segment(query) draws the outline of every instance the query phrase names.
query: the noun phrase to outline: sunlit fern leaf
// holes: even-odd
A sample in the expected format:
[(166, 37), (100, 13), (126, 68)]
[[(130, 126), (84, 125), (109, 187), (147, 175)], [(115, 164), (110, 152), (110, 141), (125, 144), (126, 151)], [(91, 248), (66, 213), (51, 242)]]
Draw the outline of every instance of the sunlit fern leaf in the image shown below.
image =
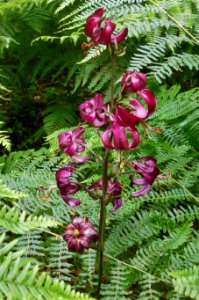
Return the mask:
[(183, 295), (192, 299), (194, 299), (198, 300), (199, 298), (199, 267), (197, 266), (193, 266), (193, 268), (182, 270), (184, 271), (176, 271), (170, 272), (170, 274), (173, 278), (172, 282), (174, 287), (175, 291), (181, 295)]
[(1, 179), (0, 181), (0, 198), (5, 199), (9, 199), (9, 201), (11, 201), (15, 199), (18, 199), (22, 197), (26, 197), (27, 195), (22, 192), (10, 189), (6, 184), (5, 185)]
[(25, 211), (21, 213), (13, 207), (13, 208), (9, 209), (5, 206), (1, 208), (0, 213), (0, 222), (1, 226), (5, 228), (5, 229), (14, 233), (23, 234), (23, 233), (28, 231), (33, 230), (40, 228), (56, 227), (58, 225), (57, 221), (52, 219), (52, 218), (40, 216), (39, 217), (35, 216), (31, 216), (31, 215), (26, 217), (26, 213)]

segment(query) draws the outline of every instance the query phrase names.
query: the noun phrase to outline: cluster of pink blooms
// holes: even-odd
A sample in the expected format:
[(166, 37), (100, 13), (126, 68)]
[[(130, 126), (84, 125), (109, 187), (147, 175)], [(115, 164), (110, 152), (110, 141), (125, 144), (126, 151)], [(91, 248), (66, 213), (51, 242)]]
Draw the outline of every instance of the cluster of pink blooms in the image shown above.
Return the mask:
[[(87, 99), (79, 106), (81, 118), (86, 122), (96, 127), (105, 127), (101, 136), (101, 140), (104, 147), (108, 149), (125, 150), (131, 150), (138, 146), (140, 140), (140, 136), (136, 126), (141, 122), (148, 118), (154, 111), (156, 107), (156, 98), (154, 94), (146, 88), (147, 78), (145, 74), (133, 70), (124, 72), (121, 81), (122, 91), (130, 94), (129, 103), (124, 105), (119, 104), (111, 112), (108, 105), (104, 104), (102, 95), (98, 93), (94, 95), (91, 99)], [(70, 197), (75, 193), (79, 190), (80, 185), (77, 181), (73, 179), (74, 164), (75, 162), (82, 163), (89, 159), (89, 155), (80, 155), (85, 149), (85, 141), (82, 137), (85, 130), (82, 126), (78, 128), (61, 133), (58, 138), (59, 142), (59, 148), (73, 159), (74, 162), (63, 167), (56, 172), (56, 180), (61, 196), (66, 203), (71, 206), (77, 206), (82, 202), (78, 199)], [(103, 28), (102, 23), (102, 17), (104, 10), (99, 7), (91, 16), (87, 18), (84, 30), (86, 35), (91, 38), (93, 42), (107, 45), (109, 44), (114, 45), (122, 42), (127, 35), (128, 30), (125, 26), (119, 33), (113, 35), (116, 25), (109, 19), (105, 19)], [(92, 225), (86, 218), (75, 216), (72, 223), (67, 225), (64, 237), (68, 245), (68, 249), (77, 251), (81, 253), (89, 247), (90, 243), (97, 239), (97, 234)], [(131, 184), (142, 187), (137, 191), (132, 193), (132, 197), (137, 197), (142, 196), (148, 192), (159, 173), (159, 170), (156, 164), (156, 160), (150, 156), (145, 156), (131, 163), (133, 170), (139, 177), (131, 177)], [(112, 202), (113, 207), (112, 211), (116, 210), (121, 206), (123, 202), (121, 194), (122, 192), (122, 185), (117, 179), (109, 176), (107, 184), (107, 189), (106, 193), (107, 203)], [(86, 189), (89, 192), (98, 192), (103, 190), (103, 182), (101, 178)], [(138, 97), (133, 97), (136, 93)]]

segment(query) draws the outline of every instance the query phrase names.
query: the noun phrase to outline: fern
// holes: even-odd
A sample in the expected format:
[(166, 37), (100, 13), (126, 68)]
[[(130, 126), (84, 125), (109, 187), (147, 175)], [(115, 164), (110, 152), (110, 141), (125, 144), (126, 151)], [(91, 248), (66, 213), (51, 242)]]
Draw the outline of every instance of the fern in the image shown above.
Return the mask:
[(192, 299), (194, 299), (198, 300), (199, 298), (199, 270), (198, 266), (193, 266), (195, 267), (185, 270), (181, 271), (171, 272), (170, 275), (175, 278), (172, 280), (175, 290), (181, 295), (183, 295)]
[(24, 212), (21, 213), (14, 208), (8, 210), (6, 206), (4, 206), (0, 211), (0, 222), (1, 226), (5, 228), (5, 229), (14, 233), (22, 234), (22, 233), (38, 228), (44, 228), (53, 227), (57, 226), (57, 222), (55, 220), (41, 216), (37, 217), (38, 216), (28, 216), (26, 219), (26, 213)]
[[(70, 286), (65, 286), (64, 282), (60, 282), (57, 280), (53, 280), (50, 276), (43, 273), (39, 273), (39, 265), (25, 259), (21, 256), (21, 252), (7, 252), (16, 244), (17, 240), (15, 240), (1, 248), (0, 255), (1, 264), (0, 279), (0, 294), (2, 298), (6, 297), (9, 299), (52, 299), (58, 297), (61, 299), (75, 300), (76, 299), (93, 299), (80, 293), (76, 293), (71, 290)], [(2, 237), (1, 238), (1, 244), (2, 242)]]

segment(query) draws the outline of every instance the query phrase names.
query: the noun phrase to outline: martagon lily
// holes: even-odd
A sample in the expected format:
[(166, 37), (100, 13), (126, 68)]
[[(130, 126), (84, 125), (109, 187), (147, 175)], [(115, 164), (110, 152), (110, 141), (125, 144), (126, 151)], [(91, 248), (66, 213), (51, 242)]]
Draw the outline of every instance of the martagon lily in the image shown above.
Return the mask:
[(133, 161), (133, 167), (137, 173), (141, 176), (141, 178), (137, 178), (135, 177), (131, 178), (132, 184), (134, 185), (143, 186), (143, 188), (137, 191), (132, 193), (133, 198), (134, 197), (137, 197), (142, 196), (147, 193), (150, 189), (157, 176), (159, 175), (160, 171), (156, 163), (156, 159), (150, 156), (145, 156), (147, 157), (142, 157), (135, 161)]
[(77, 129), (67, 131), (63, 133), (58, 136), (59, 144), (59, 148), (65, 153), (72, 157), (75, 161), (79, 162), (83, 162), (89, 159), (89, 155), (83, 156), (83, 157), (78, 155), (78, 153), (80, 153), (84, 151), (85, 149), (84, 142), (85, 142), (83, 138), (79, 137), (84, 133), (85, 129), (81, 127), (75, 128)]
[(93, 98), (89, 100), (85, 100), (80, 106), (80, 114), (82, 118), (83, 119), (87, 122), (91, 124), (96, 127), (100, 127), (104, 125), (108, 122), (108, 116), (106, 112), (107, 112), (107, 105), (104, 105), (102, 95), (97, 93)]
[(136, 92), (141, 90), (145, 88), (146, 86), (147, 78), (145, 74), (138, 72), (134, 70), (130, 70), (125, 72), (122, 77), (121, 84), (124, 90), (128, 92)]
[[(120, 208), (123, 202), (121, 195), (122, 190), (122, 186), (121, 184), (116, 178), (114, 179), (109, 178), (107, 186), (107, 192), (106, 190), (107, 198), (108, 203), (110, 199), (110, 202), (111, 200), (113, 206), (112, 211), (114, 211)], [(99, 189), (101, 192), (103, 188), (103, 183), (102, 179), (99, 179), (98, 181), (89, 186), (88, 190), (91, 191), (95, 191), (95, 192)]]
[(75, 216), (73, 219), (72, 223), (68, 224), (65, 231), (64, 235), (64, 239), (66, 240), (68, 247), (69, 250), (74, 251), (81, 253), (83, 253), (85, 249), (89, 248), (91, 242), (95, 242), (98, 238), (98, 234), (94, 228), (93, 224), (86, 218), (84, 217)]
[(69, 195), (73, 194), (77, 192), (79, 188), (79, 184), (71, 179), (72, 173), (74, 169), (74, 166), (71, 164), (69, 164), (61, 168), (56, 172), (56, 176), (57, 186), (59, 189), (62, 199), (70, 206), (76, 206), (80, 204), (81, 202), (80, 200), (75, 198), (71, 198)]
[[(111, 126), (106, 129), (102, 136), (102, 142), (105, 147), (109, 149), (124, 150), (132, 149), (136, 147), (139, 143), (140, 141), (140, 137), (138, 132), (135, 128), (129, 127), (125, 127), (118, 125), (115, 121)], [(128, 132), (130, 135), (130, 142), (127, 136)]]
[(125, 107), (128, 109), (126, 109), (119, 105), (116, 110), (115, 115), (116, 122), (120, 125), (126, 127), (131, 126), (129, 127), (134, 127), (137, 123), (149, 117), (154, 111), (156, 107), (156, 98), (154, 94), (149, 90), (148, 89), (144, 89), (142, 90), (137, 92), (143, 99), (145, 101), (147, 108), (141, 103), (141, 101), (136, 98), (131, 98), (129, 104)]
[(112, 34), (116, 27), (116, 24), (109, 19), (108, 18), (104, 20), (105, 25), (101, 27), (103, 12), (104, 14), (104, 9), (102, 8), (98, 8), (92, 15), (87, 18), (86, 23), (84, 29), (85, 34), (89, 37), (95, 42), (106, 45), (111, 44), (117, 44), (122, 42), (126, 37), (128, 33), (128, 29), (127, 27), (123, 28), (120, 32), (114, 35)]

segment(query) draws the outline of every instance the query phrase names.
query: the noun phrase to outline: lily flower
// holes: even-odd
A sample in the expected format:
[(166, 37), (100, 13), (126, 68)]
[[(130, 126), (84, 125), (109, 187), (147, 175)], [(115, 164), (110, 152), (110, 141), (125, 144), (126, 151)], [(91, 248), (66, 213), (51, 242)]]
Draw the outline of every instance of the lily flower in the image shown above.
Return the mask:
[(144, 100), (147, 106), (147, 110), (144, 106), (141, 102), (141, 101), (135, 98), (131, 98), (129, 103), (127, 107), (128, 110), (124, 109), (122, 106), (118, 106), (115, 113), (115, 119), (118, 124), (125, 127), (129, 127), (127, 126), (133, 127), (140, 121), (144, 120), (145, 119), (153, 113), (155, 109), (157, 104), (155, 95), (150, 91), (146, 89), (137, 92)]
[(126, 27), (124, 27), (121, 31), (116, 34), (111, 36), (111, 44), (118, 44), (122, 42), (126, 37), (128, 34), (128, 28)]
[[(137, 91), (137, 93), (138, 95), (143, 98), (146, 103), (148, 108), (147, 117), (148, 117), (155, 111), (157, 103), (156, 97), (155, 96), (150, 90), (146, 89), (141, 89), (143, 90)], [(133, 104), (132, 101), (131, 104)]]
[(78, 199), (69, 197), (69, 195), (76, 193), (78, 191), (79, 187), (78, 183), (71, 180), (70, 178), (74, 169), (74, 166), (71, 164), (69, 164), (61, 168), (56, 172), (56, 176), (57, 186), (59, 189), (62, 199), (70, 206), (76, 206), (80, 204), (82, 202)]
[(68, 249), (72, 251), (75, 251), (80, 253), (84, 253), (84, 250), (89, 248), (91, 242), (95, 242), (98, 238), (98, 234), (94, 228), (93, 224), (86, 218), (78, 217), (80, 216), (75, 216), (73, 219), (72, 223), (68, 224), (66, 227), (66, 229), (63, 237), (67, 243)]
[(104, 9), (102, 8), (98, 8), (92, 15), (87, 18), (86, 23), (84, 29), (85, 34), (90, 37), (91, 37), (93, 41), (102, 44), (106, 45), (112, 43), (110, 44), (115, 44), (120, 43), (124, 40), (128, 33), (128, 29), (127, 27), (123, 28), (120, 32), (115, 35), (112, 35), (112, 34), (116, 27), (116, 24), (109, 19), (105, 19), (104, 23), (105, 23), (104, 27), (101, 26), (103, 13), (104, 13)]
[(65, 184), (68, 179), (68, 178), (72, 176), (72, 172), (74, 171), (74, 165), (72, 163), (68, 163), (70, 164), (66, 165), (63, 167), (56, 171), (56, 179), (58, 188), (61, 188)]
[(133, 162), (133, 166), (136, 172), (141, 175), (141, 178), (134, 178), (136, 177), (131, 178), (131, 180), (134, 185), (143, 186), (143, 188), (137, 191), (132, 193), (132, 196), (135, 197), (143, 196), (145, 194), (150, 190), (153, 183), (160, 172), (159, 168), (158, 168), (156, 163), (156, 159), (150, 156), (145, 156), (147, 157), (142, 157), (138, 159), (139, 160)]
[(96, 94), (92, 99), (84, 101), (80, 106), (80, 114), (82, 118), (83, 119), (87, 122), (97, 127), (100, 127), (106, 124), (107, 123), (109, 118), (108, 117), (106, 113), (107, 109), (107, 105), (103, 105), (103, 99), (101, 94)]
[(79, 162), (83, 162), (87, 160), (89, 158), (89, 154), (83, 157), (76, 154), (82, 152), (85, 150), (85, 146), (83, 145), (84, 141), (84, 139), (79, 137), (84, 133), (85, 130), (83, 129), (85, 128), (79, 127), (74, 130), (70, 130), (63, 133), (58, 136), (59, 144), (59, 148), (65, 153), (72, 157), (75, 161)]
[(134, 70), (130, 70), (132, 71), (126, 71), (123, 75), (121, 82), (121, 84), (124, 90), (128, 92), (136, 92), (141, 90), (145, 88), (146, 86), (146, 84), (147, 78), (145, 74), (138, 72)]
[[(132, 149), (136, 147), (139, 143), (140, 141), (140, 137), (138, 131), (134, 128), (129, 127), (125, 127), (118, 125), (116, 122), (106, 129), (102, 136), (102, 142), (105, 147), (109, 149), (123, 150)], [(128, 140), (127, 133), (130, 133), (131, 138), (130, 141)]]
[[(114, 211), (120, 208), (123, 202), (123, 200), (121, 196), (122, 188), (122, 186), (120, 182), (115, 178), (112, 182), (110, 178), (108, 181), (107, 190), (106, 192), (108, 200), (110, 199), (112, 203), (113, 206), (112, 211)], [(93, 191), (100, 190), (102, 191), (103, 187), (103, 183), (102, 179), (99, 179), (98, 181), (91, 185), (88, 189), (89, 191)]]

